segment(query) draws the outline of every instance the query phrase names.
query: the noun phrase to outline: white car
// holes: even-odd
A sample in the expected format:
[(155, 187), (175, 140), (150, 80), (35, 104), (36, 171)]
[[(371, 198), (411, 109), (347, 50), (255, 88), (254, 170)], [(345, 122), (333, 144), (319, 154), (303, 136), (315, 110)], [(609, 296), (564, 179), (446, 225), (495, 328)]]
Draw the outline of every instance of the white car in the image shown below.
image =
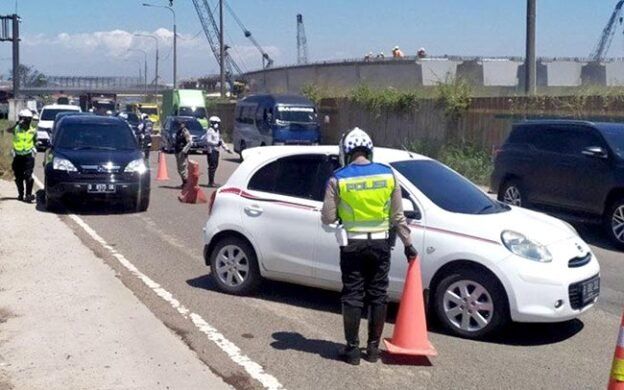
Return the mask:
[(50, 136), (54, 123), (57, 114), (64, 112), (80, 112), (81, 110), (80, 106), (70, 105), (53, 104), (51, 105), (47, 105), (43, 107), (39, 117), (37, 132), (37, 147), (39, 150), (44, 149), (50, 145)]
[[(413, 242), (420, 255), (423, 285), (427, 293), (429, 313), (434, 314), (448, 330), (464, 337), (479, 338), (502, 328), (508, 320), (523, 322), (559, 322), (577, 317), (596, 303), (600, 286), (600, 268), (595, 255), (569, 224), (541, 213), (506, 205), (492, 199), (469, 181), (441, 163), (423, 156), (399, 150), (375, 148), (375, 161), (391, 166), (402, 188), (404, 209), (409, 222)], [(244, 152), (244, 161), (223, 186), (211, 197), (211, 212), (204, 229), (204, 256), (219, 289), (232, 294), (248, 294), (258, 286), (262, 278), (278, 280), (339, 291), (341, 287), (338, 244), (335, 235), (336, 227), (321, 224), (320, 212), (326, 182), (338, 165), (338, 148), (330, 146), (277, 146), (249, 149)], [(389, 294), (394, 301), (400, 299), (407, 267), (402, 245), (399, 241), (392, 251)]]

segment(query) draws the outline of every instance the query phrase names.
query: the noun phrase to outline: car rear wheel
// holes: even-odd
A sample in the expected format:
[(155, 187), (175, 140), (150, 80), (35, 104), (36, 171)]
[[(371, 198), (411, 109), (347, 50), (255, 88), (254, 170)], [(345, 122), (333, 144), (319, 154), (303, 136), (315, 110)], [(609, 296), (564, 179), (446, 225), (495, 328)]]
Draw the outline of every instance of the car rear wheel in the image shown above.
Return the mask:
[(246, 295), (251, 293), (258, 288), (261, 281), (261, 277), (255, 252), (248, 242), (238, 237), (225, 237), (218, 242), (214, 247), (210, 255), (211, 274), (220, 290), (233, 295)]
[(613, 202), (608, 209), (604, 219), (605, 230), (612, 242), (620, 248), (624, 248), (624, 197), (622, 197)]
[(514, 179), (505, 182), (499, 191), (498, 200), (511, 205), (521, 207), (527, 207), (528, 205), (526, 196), (526, 192), (523, 187), (521, 181)]
[(443, 278), (435, 288), (434, 309), (438, 319), (445, 329), (462, 337), (473, 339), (479, 339), (501, 330), (508, 321), (508, 313), (506, 295), (501, 285), (493, 276), (467, 268), (460, 268)]

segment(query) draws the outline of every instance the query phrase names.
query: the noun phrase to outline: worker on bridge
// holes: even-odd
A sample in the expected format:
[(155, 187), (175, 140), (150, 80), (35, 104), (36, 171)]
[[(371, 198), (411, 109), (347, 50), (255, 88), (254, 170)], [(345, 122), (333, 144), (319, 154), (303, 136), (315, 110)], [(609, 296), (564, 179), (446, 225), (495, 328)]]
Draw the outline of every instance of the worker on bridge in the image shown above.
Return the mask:
[[(368, 338), (366, 360), (376, 362), (380, 357), (379, 344), (386, 318), (387, 290), (389, 282), (388, 275), (390, 267), (391, 249), (394, 245), (392, 237), (399, 236), (405, 247), (405, 253), (408, 259), (416, 257), (418, 251), (411, 245), (410, 231), (403, 212), (401, 190), (391, 168), (385, 165), (372, 162), (373, 144), (369, 136), (361, 129), (355, 128), (343, 136), (339, 144), (340, 157), (342, 168), (336, 171), (328, 183), (325, 194), (321, 217), (324, 225), (340, 222), (337, 232), (337, 237), (340, 248), (340, 265), (342, 276), (342, 308), (346, 345), (340, 357), (349, 364), (356, 365), (360, 364), (359, 327), (364, 304), (368, 304), (369, 309), (368, 322)], [(396, 234), (390, 234), (391, 224)]]
[(395, 46), (393, 50), (392, 49), (393, 58), (403, 58), (405, 57), (404, 53), (400, 50), (399, 46)]
[(34, 182), (32, 175), (35, 161), (37, 128), (32, 124), (33, 114), (29, 109), (22, 109), (18, 115), (18, 121), (15, 125), (5, 130), (13, 135), (12, 144), (12, 150), (13, 158), (12, 167), (14, 174), (18, 192), (18, 200), (32, 203), (35, 198), (32, 193)]

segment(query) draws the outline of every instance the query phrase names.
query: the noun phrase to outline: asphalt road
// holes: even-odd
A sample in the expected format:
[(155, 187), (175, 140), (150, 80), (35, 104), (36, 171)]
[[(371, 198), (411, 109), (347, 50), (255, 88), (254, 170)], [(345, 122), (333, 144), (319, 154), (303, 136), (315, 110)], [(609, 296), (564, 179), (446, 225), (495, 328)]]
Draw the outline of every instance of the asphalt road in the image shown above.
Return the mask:
[[(338, 293), (267, 281), (255, 297), (234, 297), (217, 292), (203, 260), (201, 229), (207, 217), (207, 205), (180, 204), (177, 199), (179, 181), (173, 156), (168, 155), (169, 182), (152, 182), (151, 205), (146, 213), (127, 213), (121, 208), (100, 204), (72, 207), (71, 212), (76, 213), (103, 238), (141, 271), (174, 295), (184, 306), (199, 314), (286, 388), (293, 389), (322, 389), (477, 388), (542, 388), (555, 389), (605, 388), (608, 378), (624, 297), (624, 255), (610, 247), (601, 234), (591, 227), (579, 227), (582, 237), (592, 245), (602, 267), (602, 296), (595, 308), (579, 319), (559, 324), (514, 324), (498, 339), (487, 341), (469, 341), (444, 334), (434, 326), (428, 335), (440, 355), (430, 360), (384, 358), (383, 363), (373, 364), (365, 362), (356, 368), (335, 360), (343, 339)], [(130, 274), (66, 216), (61, 215), (83, 241), (120, 273), (120, 278), (165, 324), (182, 338), (213, 371), (238, 388), (245, 389), (261, 388), (260, 383), (252, 379), (221, 350), (191, 323)], [(218, 173), (218, 182), (222, 184), (238, 164), (225, 155)], [(200, 162), (200, 184), (206, 184), (206, 157), (197, 155), (192, 158)], [(395, 309), (391, 314), (383, 335), (388, 337), (392, 334)], [(155, 178), (157, 156), (154, 152), (151, 161)], [(38, 162), (36, 173), (39, 178), (44, 178)], [(364, 322), (360, 337), (365, 340)]]

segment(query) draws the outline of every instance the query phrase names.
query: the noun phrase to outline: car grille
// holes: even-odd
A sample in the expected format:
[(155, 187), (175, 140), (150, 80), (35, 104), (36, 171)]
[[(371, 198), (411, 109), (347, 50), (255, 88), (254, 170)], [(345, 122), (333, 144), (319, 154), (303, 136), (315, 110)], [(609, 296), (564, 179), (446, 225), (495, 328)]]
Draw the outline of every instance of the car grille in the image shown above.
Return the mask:
[(574, 268), (581, 267), (587, 264), (591, 261), (592, 256), (591, 253), (587, 253), (585, 256), (581, 256), (573, 258), (569, 260), (568, 265), (570, 268)]
[(575, 310), (581, 309), (585, 306), (591, 303), (590, 302), (583, 306), (582, 289), (582, 284), (587, 281), (597, 277), (597, 274), (591, 278), (569, 285), (569, 299), (571, 308)]
[(102, 165), (81, 165), (80, 168), (81, 173), (88, 174), (105, 174), (116, 173), (120, 172), (120, 166), (116, 165), (110, 165), (106, 166)]

